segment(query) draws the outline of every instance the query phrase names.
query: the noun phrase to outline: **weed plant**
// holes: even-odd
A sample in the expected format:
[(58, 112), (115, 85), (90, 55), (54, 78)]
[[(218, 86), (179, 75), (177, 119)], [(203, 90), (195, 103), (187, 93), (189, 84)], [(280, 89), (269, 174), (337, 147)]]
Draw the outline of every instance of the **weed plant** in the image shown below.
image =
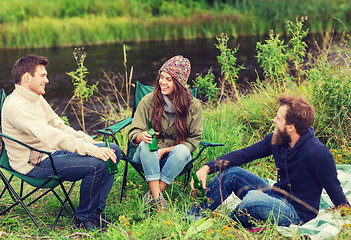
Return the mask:
[(84, 62), (86, 57), (86, 53), (83, 48), (81, 49), (79, 48), (74, 50), (73, 54), (75, 60), (78, 67), (76, 71), (72, 71), (67, 73), (72, 79), (72, 83), (74, 87), (73, 95), (66, 106), (62, 114), (63, 114), (68, 106), (71, 105), (77, 120), (82, 130), (86, 132), (85, 123), (85, 107), (84, 107), (93, 94), (97, 89), (98, 82), (97, 82), (91, 86), (87, 85), (86, 77), (88, 73), (88, 69), (84, 66)]
[(212, 72), (212, 68), (210, 68), (205, 76), (200, 75), (195, 78), (194, 82), (194, 86), (198, 89), (200, 97), (204, 99), (206, 101), (210, 102), (211, 106), (214, 102), (217, 102), (217, 97), (219, 89), (216, 84), (215, 81), (215, 77), (213, 73)]

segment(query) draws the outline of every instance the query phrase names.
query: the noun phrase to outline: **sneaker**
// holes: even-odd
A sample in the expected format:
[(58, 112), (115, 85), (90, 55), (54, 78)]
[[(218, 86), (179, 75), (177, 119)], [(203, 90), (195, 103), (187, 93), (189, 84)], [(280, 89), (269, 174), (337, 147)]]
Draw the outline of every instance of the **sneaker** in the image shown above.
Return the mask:
[(160, 197), (156, 199), (160, 199), (158, 201), (158, 205), (161, 210), (165, 210), (167, 207), (167, 202), (162, 193), (161, 191), (160, 196)]
[(149, 204), (149, 201), (150, 203), (153, 199), (153, 197), (150, 190), (143, 196), (143, 204), (146, 205), (144, 204)]
[(195, 213), (188, 210), (189, 211), (185, 211), (183, 216), (184, 216), (185, 219), (190, 222), (192, 221), (196, 221), (201, 219), (205, 217), (207, 217), (203, 214)]
[(79, 228), (83, 228), (87, 231), (92, 231), (97, 230), (102, 228), (100, 222), (98, 218), (88, 218), (87, 220), (83, 221), (81, 219), (77, 218), (75, 218), (74, 223), (73, 221), (74, 227)]
[(143, 197), (143, 213), (146, 214), (154, 210), (158, 211), (157, 212), (165, 210), (167, 207), (167, 202), (162, 193), (160, 193), (160, 195), (158, 198), (154, 199), (151, 193), (151, 191), (148, 191)]

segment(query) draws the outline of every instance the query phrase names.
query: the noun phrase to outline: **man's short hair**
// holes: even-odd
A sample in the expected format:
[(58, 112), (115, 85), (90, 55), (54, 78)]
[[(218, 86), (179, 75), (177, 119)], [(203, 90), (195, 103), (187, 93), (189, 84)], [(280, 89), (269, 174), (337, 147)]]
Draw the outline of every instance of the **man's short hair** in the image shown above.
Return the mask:
[(17, 60), (13, 67), (12, 71), (12, 75), (16, 84), (20, 83), (22, 76), (27, 72), (33, 76), (36, 68), (39, 65), (47, 66), (50, 62), (44, 57), (33, 54), (30, 55), (28, 55), (24, 56)]
[(286, 120), (286, 124), (290, 124), (294, 125), (297, 132), (300, 136), (306, 132), (308, 131), (314, 120), (314, 109), (308, 101), (302, 97), (289, 97), (284, 95), (279, 97), (280, 106), (284, 106), (285, 105), (287, 106), (287, 110), (285, 118)]

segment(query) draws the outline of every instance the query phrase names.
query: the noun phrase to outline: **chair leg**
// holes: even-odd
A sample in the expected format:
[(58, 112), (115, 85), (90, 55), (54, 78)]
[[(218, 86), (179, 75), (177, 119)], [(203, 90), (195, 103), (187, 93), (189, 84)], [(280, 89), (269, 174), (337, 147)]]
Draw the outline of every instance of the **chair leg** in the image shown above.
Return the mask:
[(74, 210), (72, 207), (73, 213), (66, 207), (66, 203), (69, 202), (70, 202), (70, 200), (69, 196), (70, 196), (72, 191), (75, 184), (75, 182), (73, 182), (67, 194), (68, 198), (66, 197), (64, 201), (60, 198), (54, 189), (52, 189), (53, 194), (55, 195), (60, 202), (61, 203), (61, 207), (59, 212), (56, 218), (54, 223), (51, 228), (51, 231), (55, 228), (57, 224), (60, 217), (61, 216), (64, 209), (73, 217), (74, 217)]
[(127, 176), (128, 172), (128, 162), (126, 159), (125, 163), (123, 175), (122, 182), (122, 184), (120, 192), (120, 196), (119, 200), (120, 204), (122, 202), (123, 194), (123, 190), (125, 189), (126, 185)]
[[(16, 192), (8, 182), (5, 182), (5, 183), (9, 188), (9, 190), (13, 193), (16, 198), (15, 200), (16, 202), (9, 207), (7, 208), (3, 211), (0, 214), (1, 215), (12, 209), (14, 207), (20, 203), (23, 203), (23, 201), (33, 194), (39, 190), (51, 180), (49, 180), (47, 181), (24, 196), (23, 197), (19, 197), (19, 196)], [(51, 189), (50, 189), (46, 191), (39, 196), (28, 204), (25, 206), (29, 206), (31, 205), (51, 191)], [(17, 198), (17, 202), (16, 200)]]
[[(8, 189), (6, 184), (5, 183), (5, 179), (4, 181), (3, 176), (1, 176), (2, 180), (3, 181), (5, 186), (0, 195), (0, 200), (6, 191), (7, 189), (13, 201), (17, 201), (16, 200), (11, 191)], [(9, 179), (8, 182), (9, 183), (10, 183), (14, 175), (12, 174)]]
[(75, 182), (73, 182), (71, 188), (70, 187), (68, 194), (65, 188), (64, 187), (62, 182), (60, 182), (60, 185), (63, 192), (65, 196), (65, 200), (66, 202), (66, 199), (69, 204), (74, 214), (75, 210), (73, 204), (70, 199), (69, 197), (72, 191), (75, 184)]
[[(44, 196), (51, 191), (53, 190), (49, 189), (47, 190), (36, 198), (26, 205), (29, 207), (30, 206)], [(22, 197), (23, 201), (27, 196), (26, 195), (26, 197)]]
[(184, 176), (184, 190), (186, 188), (189, 182), (190, 178), (190, 173), (191, 169), (185, 173)]
[(20, 193), (20, 197), (23, 197), (24, 181), (22, 179), (21, 181)]
[[(11, 206), (0, 213), (0, 216), (19, 203), (20, 203), (26, 212), (34, 223), (39, 229), (42, 233), (43, 231), (26, 206), (22, 201), (20, 197), (17, 194), (10, 184), (6, 181), (4, 181), (4, 183), (9, 191), (11, 191), (13, 195), (14, 195), (17, 200), (18, 201)], [(4, 178), (6, 179), (2, 172), (0, 171), (1, 178), (4, 179)]]

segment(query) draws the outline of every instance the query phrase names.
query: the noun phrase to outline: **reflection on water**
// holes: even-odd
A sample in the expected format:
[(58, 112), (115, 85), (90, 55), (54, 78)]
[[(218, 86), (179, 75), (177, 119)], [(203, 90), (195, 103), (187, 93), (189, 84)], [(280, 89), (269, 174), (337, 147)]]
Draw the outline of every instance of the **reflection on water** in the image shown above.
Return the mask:
[[(213, 68), (215, 76), (218, 78), (220, 75), (216, 57), (219, 55), (219, 51), (214, 45), (218, 42), (215, 39), (205, 40), (173, 41), (161, 42), (153, 42), (131, 43), (127, 44), (127, 64), (129, 72), (131, 65), (134, 69), (132, 82), (139, 81), (152, 84), (162, 63), (176, 55), (182, 55), (190, 60), (192, 67), (190, 82), (200, 73), (206, 74), (209, 68)], [(49, 84), (47, 85), (45, 97), (48, 101), (59, 114), (72, 95), (72, 88), (71, 78), (65, 73), (76, 69), (77, 67), (72, 53), (74, 49), (73, 47), (67, 48), (38, 49), (32, 50), (0, 50), (0, 63), (2, 67), (0, 69), (0, 88), (4, 88), (6, 93), (10, 93), (14, 88), (11, 73), (12, 67), (16, 60), (22, 56), (28, 54), (35, 54), (44, 56), (48, 58), (50, 63), (47, 68), (48, 72)], [(108, 44), (110, 45), (89, 46), (85, 47), (87, 54), (85, 65), (88, 69), (89, 73), (87, 78), (91, 83), (103, 77), (102, 71), (124, 74), (123, 55), (123, 44)], [(256, 77), (257, 64), (254, 56), (257, 41), (262, 41), (262, 39), (252, 38), (247, 37), (232, 40), (228, 43), (228, 47), (232, 48), (239, 45), (239, 50), (237, 54), (238, 64), (243, 65), (248, 69), (240, 71), (241, 81), (254, 80)]]
[[(216, 39), (206, 40), (175, 41), (161, 42), (151, 42), (133, 43), (127, 44), (127, 60), (128, 70), (132, 66), (134, 67), (133, 82), (140, 81), (148, 83), (153, 82), (162, 63), (171, 57), (180, 54), (189, 59), (192, 65), (191, 75), (190, 79), (194, 79), (198, 73), (202, 73), (206, 74), (209, 68), (213, 67), (216, 76), (219, 76), (219, 68), (216, 58), (220, 51), (215, 47)], [(50, 63), (47, 69), (50, 82), (47, 86), (47, 90), (46, 97), (49, 101), (56, 98), (61, 99), (69, 98), (72, 94), (72, 86), (70, 78), (65, 73), (76, 69), (76, 64), (72, 53), (74, 49), (72, 46), (68, 48), (38, 49), (32, 50), (0, 50), (0, 62), (1, 66), (0, 73), (0, 88), (5, 88), (6, 92), (11, 92), (13, 88), (13, 81), (10, 72), (15, 61), (22, 56), (28, 54), (35, 54), (44, 56), (48, 58)], [(85, 64), (89, 71), (88, 79), (93, 82), (104, 76), (101, 70), (124, 74), (123, 55), (123, 44), (111, 44), (109, 45), (89, 46), (85, 47), (87, 54)], [(238, 63), (243, 64), (251, 71), (256, 67), (256, 62), (254, 57), (256, 42), (261, 40), (254, 38), (242, 38), (230, 41), (228, 45), (232, 48), (239, 45), (239, 52), (237, 53)], [(241, 74), (247, 75), (244, 70)], [(255, 73), (253, 76), (248, 76), (255, 78)]]

